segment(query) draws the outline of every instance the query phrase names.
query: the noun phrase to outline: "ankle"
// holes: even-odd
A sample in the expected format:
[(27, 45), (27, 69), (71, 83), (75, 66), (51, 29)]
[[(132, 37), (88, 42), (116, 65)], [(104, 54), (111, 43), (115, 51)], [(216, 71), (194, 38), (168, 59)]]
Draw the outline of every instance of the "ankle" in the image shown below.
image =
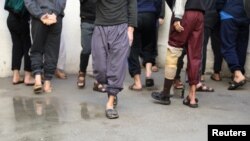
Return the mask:
[(36, 76), (35, 74), (35, 84), (37, 84), (41, 85), (42, 83), (42, 81), (41, 74), (37, 74)]

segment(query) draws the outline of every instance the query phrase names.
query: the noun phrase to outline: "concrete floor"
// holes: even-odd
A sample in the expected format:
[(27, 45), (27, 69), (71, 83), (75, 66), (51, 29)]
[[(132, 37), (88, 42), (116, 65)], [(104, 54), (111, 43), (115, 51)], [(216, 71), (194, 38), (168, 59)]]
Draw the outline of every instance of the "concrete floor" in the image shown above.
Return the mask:
[[(197, 95), (199, 99), (199, 109), (192, 109), (182, 104), (182, 100), (177, 94), (171, 99), (173, 103), (169, 106), (156, 104), (151, 98), (152, 89), (145, 89), (140, 92), (128, 91), (128, 87), (132, 82), (128, 74), (124, 85), (124, 89), (119, 96), (119, 100), (118, 111), (121, 118), (114, 120), (110, 120), (105, 117), (105, 103), (107, 99), (106, 94), (94, 92), (92, 90), (93, 82), (93, 78), (87, 76), (87, 81), (86, 88), (81, 90), (76, 87), (76, 75), (70, 75), (67, 80), (60, 80), (55, 78), (53, 81), (53, 94), (34, 95), (31, 88), (22, 84), (14, 86), (11, 83), (11, 78), (0, 78), (0, 141), (188, 141), (207, 141), (207, 128), (208, 124), (250, 124), (250, 90), (248, 82), (242, 89), (236, 91), (227, 91), (229, 79), (224, 78), (222, 82), (215, 82), (207, 78), (207, 84), (215, 88), (215, 92), (211, 93), (199, 92)], [(156, 85), (155, 90), (161, 90), (163, 82), (163, 69), (159, 72), (153, 74)]]

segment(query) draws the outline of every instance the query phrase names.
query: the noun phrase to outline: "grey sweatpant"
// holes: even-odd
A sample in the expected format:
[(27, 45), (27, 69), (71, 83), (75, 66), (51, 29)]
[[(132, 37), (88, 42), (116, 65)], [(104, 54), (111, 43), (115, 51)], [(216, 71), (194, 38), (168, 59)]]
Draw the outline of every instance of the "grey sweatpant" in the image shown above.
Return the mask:
[(103, 84), (107, 84), (107, 93), (110, 95), (116, 95), (122, 90), (127, 68), (127, 60), (130, 49), (127, 31), (128, 25), (126, 24), (119, 24), (121, 25), (107, 26), (96, 26), (93, 33), (92, 40), (92, 55), (94, 74), (98, 82)]

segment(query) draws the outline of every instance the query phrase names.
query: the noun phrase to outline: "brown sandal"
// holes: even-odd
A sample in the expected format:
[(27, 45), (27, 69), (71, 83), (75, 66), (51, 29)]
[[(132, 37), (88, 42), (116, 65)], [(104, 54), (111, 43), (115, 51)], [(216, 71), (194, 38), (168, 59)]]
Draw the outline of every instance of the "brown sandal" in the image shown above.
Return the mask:
[(204, 84), (200, 84), (202, 85), (196, 87), (196, 91), (201, 92), (214, 92), (214, 89), (213, 88), (208, 86)]
[(42, 91), (42, 85), (40, 84), (34, 84), (33, 89), (33, 90), (35, 94), (39, 94), (42, 93), (43, 89)]
[[(77, 83), (78, 88), (84, 88), (85, 86), (85, 74), (86, 73), (82, 72), (79, 71)], [(81, 79), (82, 78), (84, 79)]]
[(104, 93), (106, 92), (106, 89), (103, 84), (97, 83), (99, 82), (94, 82), (93, 90), (96, 91)]

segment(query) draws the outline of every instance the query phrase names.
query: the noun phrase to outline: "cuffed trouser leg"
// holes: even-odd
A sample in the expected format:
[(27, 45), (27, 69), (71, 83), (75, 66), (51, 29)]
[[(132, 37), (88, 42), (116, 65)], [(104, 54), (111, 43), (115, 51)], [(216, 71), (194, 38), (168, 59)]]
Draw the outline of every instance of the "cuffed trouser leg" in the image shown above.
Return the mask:
[(106, 90), (109, 95), (117, 95), (123, 88), (123, 83), (125, 78), (127, 67), (127, 60), (129, 53), (130, 49), (128, 40), (127, 29), (128, 24), (119, 24), (121, 25), (109, 26), (96, 26), (94, 30), (92, 41), (92, 51), (93, 63), (94, 73), (97, 81), (101, 83), (104, 83), (108, 85)]
[(166, 60), (165, 67), (165, 78), (171, 80), (173, 80), (175, 78), (177, 67), (177, 62), (179, 57), (181, 56), (183, 48), (182, 50), (182, 48), (178, 48), (169, 46), (167, 48)]
[(184, 48), (181, 55), (178, 59), (177, 64), (177, 69), (176, 74), (174, 79), (180, 79), (181, 78), (180, 75), (182, 69), (184, 65), (184, 61), (183, 60), (186, 54), (186, 50)]
[(31, 48), (31, 53), (32, 69), (34, 74), (41, 74), (43, 69), (44, 69), (44, 74), (45, 80), (49, 80), (53, 77), (57, 64), (58, 57), (60, 44), (60, 40), (62, 25), (62, 19), (63, 18), (59, 17), (57, 19), (57, 23), (50, 26), (47, 26), (43, 24), (40, 20), (34, 19), (32, 21), (32, 28), (33, 44)]

